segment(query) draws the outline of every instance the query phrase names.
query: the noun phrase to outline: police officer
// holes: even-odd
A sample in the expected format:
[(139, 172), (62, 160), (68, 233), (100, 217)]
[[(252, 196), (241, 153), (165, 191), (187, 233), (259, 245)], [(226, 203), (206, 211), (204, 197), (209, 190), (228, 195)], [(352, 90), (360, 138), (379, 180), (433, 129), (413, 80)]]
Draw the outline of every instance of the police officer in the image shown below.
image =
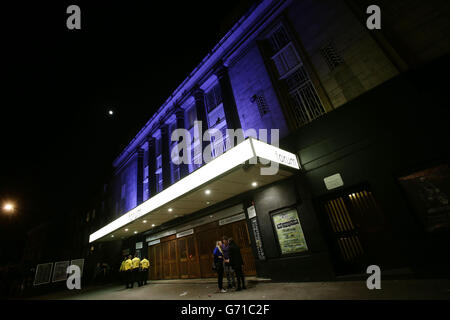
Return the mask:
[(149, 259), (148, 261), (145, 257), (141, 260), (140, 264), (141, 270), (141, 275), (140, 279), (141, 281), (141, 285), (147, 284), (148, 275), (149, 265)]
[(124, 267), (125, 276), (126, 284), (126, 288), (132, 288), (133, 284), (132, 271), (132, 256), (130, 255), (129, 254), (128, 259), (125, 260)]
[(135, 256), (132, 260), (132, 283), (131, 288), (133, 288), (134, 284), (134, 282), (138, 282), (138, 286), (140, 287), (141, 286), (141, 282), (139, 278), (140, 260), (136, 253)]

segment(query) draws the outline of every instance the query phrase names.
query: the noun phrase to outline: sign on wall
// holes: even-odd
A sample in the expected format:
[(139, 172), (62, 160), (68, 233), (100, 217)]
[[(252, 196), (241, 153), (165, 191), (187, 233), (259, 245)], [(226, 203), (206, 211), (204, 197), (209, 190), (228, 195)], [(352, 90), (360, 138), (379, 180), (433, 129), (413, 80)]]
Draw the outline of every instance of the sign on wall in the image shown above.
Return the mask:
[(258, 258), (260, 260), (265, 260), (266, 258), (264, 252), (261, 238), (257, 220), (258, 219), (254, 218), (252, 219), (251, 220), (251, 224), (255, 240), (255, 242)]
[(344, 183), (340, 174), (338, 173), (331, 176), (329, 176), (323, 179), (327, 190), (331, 190), (342, 186), (344, 185)]
[(142, 249), (143, 247), (143, 242), (136, 242), (136, 249)]
[(281, 252), (281, 254), (291, 254), (303, 252), (308, 250), (308, 248), (304, 236), (302, 228), (299, 221), (298, 214), (296, 209), (292, 208), (286, 211), (272, 215), (273, 224), (275, 229), (279, 244)]
[(251, 219), (255, 217), (256, 217), (256, 211), (254, 206), (253, 205), (247, 208), (248, 218)]
[(186, 236), (191, 235), (194, 233), (194, 229), (188, 229), (190, 230), (186, 230), (179, 233), (177, 233), (176, 237), (179, 238)]
[(234, 216), (219, 220), (219, 224), (220, 226), (231, 223), (242, 220), (246, 219), (245, 218), (245, 213), (242, 213)]

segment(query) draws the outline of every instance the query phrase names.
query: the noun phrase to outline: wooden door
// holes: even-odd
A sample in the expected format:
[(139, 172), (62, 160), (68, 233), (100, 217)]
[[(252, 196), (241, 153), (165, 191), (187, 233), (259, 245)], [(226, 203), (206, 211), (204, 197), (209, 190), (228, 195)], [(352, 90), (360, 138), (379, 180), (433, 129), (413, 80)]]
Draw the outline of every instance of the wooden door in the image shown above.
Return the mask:
[(177, 259), (176, 240), (171, 240), (162, 243), (162, 264), (163, 268), (162, 277), (164, 279), (175, 279), (179, 277)]
[(240, 248), (241, 253), (243, 261), (243, 271), (245, 275), (250, 276), (256, 275), (256, 269), (254, 257), (253, 252), (251, 246), (250, 238), (247, 226), (246, 220), (242, 220), (231, 224), (232, 230), (233, 238), (235, 242)]
[(205, 278), (206, 277), (215, 277), (216, 273), (212, 270), (213, 256), (213, 251), (215, 247), (216, 242), (219, 238), (218, 231), (216, 227), (215, 229), (211, 229), (203, 231), (197, 233), (197, 239), (199, 260), (201, 277)]
[(200, 267), (198, 257), (196, 242), (194, 236), (187, 236), (177, 240), (178, 250), (178, 255), (180, 278), (200, 278)]
[(162, 245), (159, 244), (151, 246), (148, 249), (149, 253), (150, 269), (149, 275), (150, 279), (154, 280), (161, 279), (162, 277), (162, 263), (161, 250), (161, 246)]
[(184, 237), (177, 240), (178, 244), (179, 258), (179, 267), (180, 277), (183, 278), (189, 278), (188, 265), (188, 257), (187, 242), (186, 237)]

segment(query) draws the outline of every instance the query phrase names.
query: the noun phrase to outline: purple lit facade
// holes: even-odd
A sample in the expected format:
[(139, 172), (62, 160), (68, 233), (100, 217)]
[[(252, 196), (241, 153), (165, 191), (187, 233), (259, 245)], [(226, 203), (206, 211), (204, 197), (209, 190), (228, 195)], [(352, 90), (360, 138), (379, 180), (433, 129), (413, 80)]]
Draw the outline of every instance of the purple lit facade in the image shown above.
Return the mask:
[[(414, 214), (396, 181), (401, 178), (401, 174), (389, 176), (388, 172), (409, 172), (432, 157), (439, 160), (445, 159), (442, 149), (429, 150), (424, 147), (417, 152), (402, 151), (402, 147), (414, 142), (414, 138), (394, 140), (386, 132), (396, 136), (417, 119), (402, 120), (418, 99), (403, 100), (410, 88), (400, 80), (404, 71), (425, 65), (448, 53), (437, 46), (425, 52), (421, 43), (406, 43), (410, 55), (420, 57), (418, 64), (408, 62), (407, 54), (384, 34), (375, 35), (365, 28), (363, 16), (355, 14), (355, 8), (363, 9), (358, 2), (314, 1), (279, 1), (265, 0), (252, 7), (233, 27), (173, 93), (114, 161), (115, 172), (110, 188), (110, 211), (106, 220), (113, 221), (196, 170), (201, 165), (191, 164), (178, 166), (172, 163), (170, 155), (175, 143), (169, 139), (173, 130), (179, 128), (189, 129), (193, 137), (193, 123), (197, 119), (209, 128), (225, 129), (279, 129), (281, 147), (299, 156), (302, 170), (293, 176), (214, 204), (207, 208), (171, 220), (134, 236), (98, 245), (116, 247), (116, 255), (139, 251), (141, 255), (150, 255), (159, 271), (151, 275), (152, 279), (187, 277), (209, 277), (209, 273), (202, 269), (190, 271), (188, 262), (178, 262), (192, 250), (197, 263), (201, 265), (203, 242), (208, 232), (219, 237), (223, 234), (248, 234), (248, 257), (251, 266), (246, 270), (248, 274), (269, 277), (276, 280), (329, 280), (341, 275), (365, 272), (364, 266), (377, 263), (386, 269), (404, 268), (421, 273), (424, 255), (416, 256), (408, 247), (409, 242), (423, 235), (420, 225), (416, 224)], [(308, 249), (287, 255), (276, 222), (290, 208), (297, 212), (301, 231)], [(385, 29), (399, 36), (408, 32), (406, 27), (387, 20)], [(192, 226), (193, 242), (184, 243), (177, 237)], [(446, 132), (428, 131), (422, 135), (439, 142)], [(216, 214), (221, 217), (216, 226), (206, 230), (207, 218)], [(386, 3), (386, 12), (403, 15)], [(383, 111), (396, 121), (386, 124)], [(434, 21), (428, 20), (429, 30), (435, 30)], [(388, 86), (393, 86), (398, 95), (392, 95)], [(435, 33), (430, 31), (430, 37), (439, 42)], [(382, 155), (389, 152), (393, 159), (386, 159)], [(361, 211), (367, 218), (358, 222)], [(254, 217), (248, 209), (253, 206), (256, 212)], [(234, 220), (233, 228), (225, 219)], [(339, 179), (328, 183), (337, 174)], [(171, 256), (173, 241), (175, 256)], [(419, 247), (425, 252), (426, 244)], [(439, 260), (439, 253), (432, 259)]]

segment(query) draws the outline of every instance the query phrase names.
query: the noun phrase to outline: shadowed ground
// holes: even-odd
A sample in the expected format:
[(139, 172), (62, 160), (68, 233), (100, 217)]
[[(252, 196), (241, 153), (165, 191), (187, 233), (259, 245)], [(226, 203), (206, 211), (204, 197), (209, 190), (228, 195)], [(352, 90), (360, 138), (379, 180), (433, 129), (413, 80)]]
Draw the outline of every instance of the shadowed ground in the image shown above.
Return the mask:
[(136, 287), (126, 290), (124, 286), (114, 285), (84, 289), (77, 291), (65, 291), (32, 298), (36, 299), (64, 299), (87, 300), (206, 300), (307, 300), (315, 299), (322, 300), (348, 299), (352, 300), (369, 299), (443, 299), (450, 300), (450, 279), (412, 280), (382, 280), (381, 290), (368, 290), (365, 281), (310, 282), (298, 283), (274, 283), (264, 279), (248, 278), (248, 289), (238, 292), (230, 290), (226, 293), (218, 293), (216, 282), (212, 279), (179, 280), (153, 281), (142, 287)]

